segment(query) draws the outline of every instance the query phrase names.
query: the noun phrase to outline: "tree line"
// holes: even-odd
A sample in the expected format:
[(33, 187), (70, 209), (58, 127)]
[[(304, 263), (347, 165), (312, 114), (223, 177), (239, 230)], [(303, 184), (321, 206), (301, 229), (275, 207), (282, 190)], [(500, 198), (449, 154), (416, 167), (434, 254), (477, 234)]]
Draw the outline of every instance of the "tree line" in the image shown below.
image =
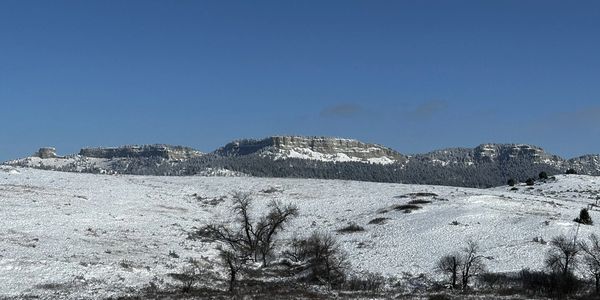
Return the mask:
[(402, 165), (398, 164), (390, 164), (386, 165), (355, 162), (330, 162), (292, 158), (277, 160), (255, 154), (242, 156), (226, 157), (213, 154), (209, 154), (196, 158), (180, 161), (167, 160), (159, 157), (137, 157), (111, 161), (106, 171), (98, 168), (86, 168), (82, 170), (74, 163), (57, 168), (48, 166), (40, 168), (57, 169), (61, 171), (99, 173), (103, 172), (124, 174), (174, 176), (194, 175), (199, 174), (208, 169), (224, 169), (260, 177), (297, 178), (334, 179), (413, 184), (424, 184), (484, 188), (503, 185), (508, 177), (523, 182), (545, 171), (548, 176), (565, 172), (549, 165), (535, 163), (525, 159), (517, 159), (502, 163), (494, 162), (483, 162), (472, 165), (462, 164), (454, 164), (443, 166), (416, 159)]

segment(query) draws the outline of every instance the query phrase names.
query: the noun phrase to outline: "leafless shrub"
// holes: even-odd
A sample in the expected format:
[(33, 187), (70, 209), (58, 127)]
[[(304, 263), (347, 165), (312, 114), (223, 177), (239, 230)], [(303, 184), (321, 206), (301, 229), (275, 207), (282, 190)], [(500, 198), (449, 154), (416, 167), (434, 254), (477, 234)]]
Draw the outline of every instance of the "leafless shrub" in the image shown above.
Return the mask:
[(469, 239), (466, 244), (466, 246), (462, 249), (462, 253), (456, 253), (444, 256), (437, 262), (437, 269), (442, 272), (449, 275), (452, 288), (456, 287), (460, 275), (462, 289), (465, 290), (469, 287), (469, 283), (471, 278), (485, 272), (485, 266), (483, 261), (484, 257), (479, 254), (479, 247), (477, 243)]
[(336, 239), (332, 235), (316, 232), (307, 238), (294, 240), (289, 250), (284, 252), (284, 256), (291, 260), (294, 270), (299, 273), (309, 271), (305, 277), (309, 282), (318, 283), (326, 283), (334, 287), (338, 287), (344, 282), (349, 266), (342, 252)]
[(512, 280), (508, 275), (501, 273), (489, 273), (487, 272), (480, 275), (480, 281), (484, 284), (491, 290), (493, 290), (497, 288), (502, 285), (506, 284)]
[(554, 273), (565, 275), (573, 271), (577, 263), (578, 254), (580, 250), (579, 245), (575, 241), (568, 238), (564, 235), (560, 235), (553, 238), (550, 242), (551, 248), (548, 252), (545, 260), (545, 264), (547, 268)]
[(530, 293), (537, 294), (542, 294), (547, 295), (551, 294), (553, 282), (552, 275), (541, 271), (532, 271), (528, 269), (523, 269), (519, 274), (519, 279), (522, 288)]
[(275, 187), (270, 187), (270, 188), (259, 191), (262, 193), (269, 194), (278, 192), (282, 192), (283, 191)]
[(399, 204), (401, 205), (397, 205), (393, 206), (393, 209), (398, 211), (402, 211), (406, 213), (409, 213), (415, 210), (421, 209), (421, 206), (416, 205), (412, 204)]
[(427, 204), (432, 203), (432, 201), (421, 199), (414, 199), (416, 200), (412, 200), (407, 203), (410, 204), (415, 204), (413, 205), (420, 204)]
[(594, 279), (595, 287), (595, 293), (600, 296), (600, 240), (597, 235), (593, 234), (589, 238), (589, 244), (585, 242), (580, 242), (580, 247), (584, 254), (583, 260), (585, 269), (590, 276)]
[(565, 295), (576, 293), (579, 288), (580, 282), (573, 273), (578, 263), (579, 253), (581, 249), (579, 244), (573, 239), (567, 238), (564, 234), (553, 238), (550, 242), (551, 248), (546, 255), (545, 264), (550, 271), (552, 292), (555, 296), (561, 297)]
[(131, 269), (133, 267), (133, 263), (132, 261), (123, 259), (119, 262), (119, 266), (125, 269)]
[(226, 268), (229, 276), (229, 291), (231, 292), (235, 290), (238, 274), (244, 270), (246, 261), (246, 257), (237, 253), (233, 251), (221, 249), (220, 252), (219, 257)]
[(386, 280), (382, 275), (374, 273), (366, 272), (367, 273), (357, 274), (350, 277), (344, 282), (343, 287), (344, 290), (356, 291), (360, 291), (379, 292), (384, 288)]
[(457, 253), (453, 254), (444, 256), (438, 261), (437, 265), (437, 269), (441, 272), (447, 274), (450, 278), (450, 283), (452, 288), (455, 288), (457, 284), (459, 273), (463, 263), (462, 257)]
[(379, 217), (377, 218), (373, 219), (367, 223), (370, 224), (375, 224), (379, 225), (380, 224), (384, 224), (387, 220), (391, 220), (389, 218)]
[(337, 230), (338, 232), (343, 233), (352, 233), (365, 231), (364, 227), (360, 226), (355, 223), (351, 223), (346, 226)]
[(174, 273), (168, 274), (174, 279), (180, 281), (182, 285), (181, 289), (183, 293), (188, 293), (194, 290), (195, 286), (202, 281), (208, 281), (212, 275), (208, 267), (204, 265), (201, 261), (194, 259), (190, 258), (188, 261), (188, 265), (183, 269), (181, 273)]
[(425, 197), (436, 197), (439, 195), (435, 193), (425, 192), (417, 192), (413, 193), (410, 193), (394, 197), (397, 198), (408, 198)]

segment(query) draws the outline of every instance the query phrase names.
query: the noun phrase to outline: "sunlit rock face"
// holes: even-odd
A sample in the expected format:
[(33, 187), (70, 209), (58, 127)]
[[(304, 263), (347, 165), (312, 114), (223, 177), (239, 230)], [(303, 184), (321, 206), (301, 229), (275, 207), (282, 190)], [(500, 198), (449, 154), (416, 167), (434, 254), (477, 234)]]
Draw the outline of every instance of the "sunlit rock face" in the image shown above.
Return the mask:
[(525, 159), (540, 163), (544, 163), (555, 166), (561, 166), (564, 162), (560, 157), (546, 153), (542, 148), (536, 146), (524, 144), (482, 144), (474, 149), (474, 159), (481, 161), (498, 161), (521, 160)]
[(54, 158), (56, 158), (57, 157), (56, 150), (54, 147), (43, 147), (38, 150), (35, 155), (36, 156), (43, 159)]
[(269, 157), (276, 159), (297, 158), (327, 161), (353, 161), (369, 163), (379, 163), (381, 164), (403, 162), (407, 160), (405, 156), (391, 149), (380, 145), (364, 143), (357, 140), (327, 137), (272, 136), (261, 140), (241, 140), (232, 142), (214, 152), (223, 156), (239, 156), (252, 154), (256, 153), (262, 156)]
[(524, 144), (489, 144), (482, 144), (474, 148), (451, 148), (433, 151), (428, 153), (415, 155), (410, 159), (428, 164), (442, 166), (471, 166), (483, 164), (495, 164), (504, 165), (514, 163), (524, 162), (536, 164), (545, 164), (560, 169), (569, 167), (569, 162), (558, 156), (547, 153), (541, 148), (536, 146)]
[(580, 174), (600, 174), (600, 155), (586, 155), (571, 159), (568, 161), (570, 166), (574, 169)]

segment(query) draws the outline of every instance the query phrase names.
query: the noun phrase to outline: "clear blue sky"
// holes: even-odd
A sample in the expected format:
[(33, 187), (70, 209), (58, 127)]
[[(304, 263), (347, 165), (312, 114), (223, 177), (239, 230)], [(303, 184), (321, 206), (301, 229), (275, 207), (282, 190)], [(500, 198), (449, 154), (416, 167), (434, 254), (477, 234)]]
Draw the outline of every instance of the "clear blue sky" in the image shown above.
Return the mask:
[(189, 145), (208, 152), (235, 138), (288, 134), (348, 137), (383, 144), (407, 154), (454, 146), (474, 146), (486, 142), (532, 143), (566, 157), (600, 152), (600, 1), (167, 1), (40, 1), (4, 0), (0, 2), (0, 161), (30, 154), (40, 146), (52, 145), (64, 154), (76, 152), (83, 146), (161, 143)]

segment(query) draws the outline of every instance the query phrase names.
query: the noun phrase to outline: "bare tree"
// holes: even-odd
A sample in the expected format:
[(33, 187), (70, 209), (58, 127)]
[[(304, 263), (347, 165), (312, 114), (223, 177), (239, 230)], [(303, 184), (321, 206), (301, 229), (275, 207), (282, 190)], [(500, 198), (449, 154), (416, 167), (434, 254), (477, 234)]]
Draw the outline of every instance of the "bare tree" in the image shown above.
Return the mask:
[(462, 289), (464, 290), (468, 288), (469, 281), (472, 277), (477, 275), (486, 270), (483, 261), (483, 256), (479, 255), (479, 247), (477, 243), (471, 240), (468, 240), (466, 245), (463, 249), (464, 254), (463, 257), (463, 262), (461, 270)]
[(596, 294), (600, 294), (600, 240), (597, 235), (593, 234), (589, 236), (590, 244), (583, 242), (580, 243), (580, 247), (584, 254), (584, 259), (583, 259), (585, 266), (587, 272), (594, 278), (595, 282), (595, 290)]
[(200, 237), (208, 238), (210, 240), (222, 242), (229, 246), (233, 250), (249, 253), (242, 235), (239, 231), (233, 230), (227, 226), (223, 225), (218, 225), (212, 224), (204, 227), (195, 232), (191, 237), (192, 239), (196, 239)]
[(286, 223), (298, 216), (298, 208), (294, 205), (283, 205), (275, 200), (269, 204), (271, 208), (267, 214), (262, 216), (256, 223), (250, 213), (252, 199), (250, 193), (243, 193), (237, 192), (232, 195), (233, 201), (233, 211), (236, 215), (236, 229), (226, 225), (208, 225), (199, 230), (196, 235), (225, 243), (240, 256), (247, 256), (255, 262), (261, 261), (265, 267), (268, 263), (274, 247), (274, 239), (283, 228)]
[(214, 274), (210, 269), (206, 262), (197, 260), (189, 257), (188, 262), (189, 264), (183, 269), (181, 273), (173, 273), (169, 275), (182, 283), (182, 291), (185, 293), (191, 292), (197, 284), (203, 281), (209, 281), (216, 276)]
[(444, 273), (449, 274), (451, 281), (451, 285), (454, 290), (457, 283), (459, 272), (463, 263), (462, 257), (457, 253), (454, 254), (448, 255), (443, 256), (437, 263), (437, 267), (440, 271)]
[[(237, 220), (241, 226), (241, 236), (240, 243), (251, 252), (256, 252), (254, 251), (257, 247), (257, 241), (253, 238), (255, 235), (254, 229), (249, 212), (251, 204), (252, 199), (250, 193), (236, 192), (232, 195), (233, 203), (233, 210), (237, 215)], [(256, 255), (254, 260), (257, 260)]]
[(546, 266), (555, 274), (559, 274), (563, 277), (569, 275), (576, 266), (577, 262), (577, 256), (580, 250), (579, 245), (575, 241), (568, 238), (564, 235), (560, 235), (553, 238), (550, 242), (551, 248), (548, 252), (545, 261)]
[(271, 256), (274, 245), (273, 239), (279, 231), (283, 229), (285, 223), (291, 219), (298, 216), (298, 210), (296, 206), (290, 205), (283, 206), (274, 200), (270, 205), (272, 208), (269, 213), (260, 220), (256, 226), (255, 236), (257, 247), (256, 252), (260, 252), (263, 264), (265, 267), (268, 263), (267, 257)]

